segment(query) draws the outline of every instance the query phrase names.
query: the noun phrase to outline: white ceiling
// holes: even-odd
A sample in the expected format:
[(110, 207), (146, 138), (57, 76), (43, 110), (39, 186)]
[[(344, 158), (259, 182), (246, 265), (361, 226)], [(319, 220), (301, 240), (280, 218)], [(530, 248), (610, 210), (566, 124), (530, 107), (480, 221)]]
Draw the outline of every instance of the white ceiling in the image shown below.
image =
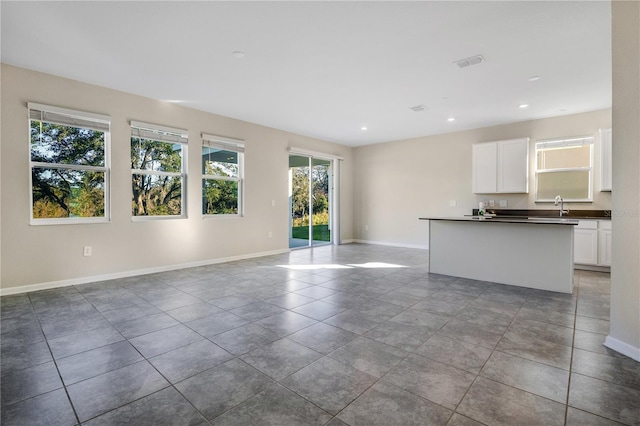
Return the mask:
[[(608, 1), (392, 2), (104, 2), (84, 1), (62, 2), (1, 2), (1, 59), (6, 63), (162, 100), (180, 101), (185, 106), (342, 144), (355, 146), (607, 108), (611, 106), (610, 5)], [(478, 65), (458, 70), (453, 61), (479, 54), (486, 60)], [(419, 113), (409, 109), (422, 103), (429, 109)], [(233, 51), (244, 51), (245, 58), (235, 58)], [(529, 82), (531, 76), (540, 76), (539, 81)]]

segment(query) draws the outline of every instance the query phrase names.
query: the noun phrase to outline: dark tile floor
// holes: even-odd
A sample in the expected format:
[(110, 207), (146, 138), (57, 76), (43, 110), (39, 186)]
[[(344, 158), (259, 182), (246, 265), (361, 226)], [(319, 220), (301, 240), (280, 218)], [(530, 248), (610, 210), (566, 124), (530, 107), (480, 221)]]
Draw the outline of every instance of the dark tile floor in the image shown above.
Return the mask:
[(602, 346), (609, 327), (609, 274), (576, 271), (574, 295), (561, 294), (428, 274), (425, 251), (354, 244), (295, 251), (287, 254), (12, 296), (1, 297), (1, 424), (6, 425), (165, 425), (405, 425), (640, 425), (640, 364)]

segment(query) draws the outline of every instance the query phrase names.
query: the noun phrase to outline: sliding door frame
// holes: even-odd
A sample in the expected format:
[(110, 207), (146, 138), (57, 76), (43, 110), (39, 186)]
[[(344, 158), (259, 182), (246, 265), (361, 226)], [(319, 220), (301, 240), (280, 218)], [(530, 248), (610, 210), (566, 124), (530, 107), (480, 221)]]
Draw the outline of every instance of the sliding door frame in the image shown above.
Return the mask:
[[(330, 161), (329, 188), (329, 221), (331, 233), (330, 245), (341, 245), (340, 228), (340, 164), (343, 159), (342, 157), (304, 149), (295, 147), (289, 147), (289, 155), (309, 157), (309, 200), (312, 200), (313, 192), (312, 174), (313, 170), (313, 159)], [(312, 225), (313, 215), (313, 209), (310, 207), (309, 218), (310, 225), (309, 230), (309, 247), (313, 247)], [(291, 210), (288, 214), (291, 215)]]

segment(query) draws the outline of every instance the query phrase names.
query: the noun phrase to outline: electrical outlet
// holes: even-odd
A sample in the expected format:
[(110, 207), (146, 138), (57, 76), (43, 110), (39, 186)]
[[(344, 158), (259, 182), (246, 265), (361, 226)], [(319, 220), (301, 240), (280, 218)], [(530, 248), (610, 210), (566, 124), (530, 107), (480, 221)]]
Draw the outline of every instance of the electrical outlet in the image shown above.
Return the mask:
[(495, 205), (495, 201), (493, 200), (489, 200), (489, 207), (494, 207)]
[(507, 200), (500, 200), (499, 203), (500, 207), (507, 207)]
[(368, 231), (369, 229), (368, 225), (365, 225), (364, 228), (365, 231)]
[(270, 230), (268, 233), (268, 238), (272, 238), (272, 233)]
[(456, 207), (457, 205), (457, 201), (455, 200), (449, 200), (449, 206), (452, 207)]
[(275, 207), (276, 203), (276, 202), (275, 200), (271, 200), (271, 206), (274, 207)]
[(83, 249), (83, 255), (84, 257), (88, 257), (92, 256), (92, 246), (84, 246)]

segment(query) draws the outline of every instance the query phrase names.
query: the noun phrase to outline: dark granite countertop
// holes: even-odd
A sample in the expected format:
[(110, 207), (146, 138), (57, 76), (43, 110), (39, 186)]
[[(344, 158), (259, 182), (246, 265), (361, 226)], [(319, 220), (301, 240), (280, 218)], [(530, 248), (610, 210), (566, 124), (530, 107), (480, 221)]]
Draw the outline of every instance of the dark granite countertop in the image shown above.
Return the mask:
[[(525, 219), (533, 217), (540, 217), (544, 218), (551, 217), (559, 218), (559, 209), (533, 209), (529, 210), (523, 209), (501, 209), (487, 208), (486, 213), (495, 215), (498, 217), (516, 218), (517, 217)], [(579, 209), (571, 210), (571, 209), (563, 215), (563, 218), (578, 219), (605, 220), (611, 220), (611, 210), (593, 210)], [(477, 216), (478, 212), (478, 209), (472, 209), (472, 216)]]
[(487, 223), (515, 223), (522, 224), (569, 225), (578, 225), (579, 221), (574, 218), (565, 218), (555, 217), (537, 218), (515, 217), (489, 217), (467, 216), (461, 217), (431, 217), (419, 218), (419, 220), (433, 220), (456, 221)]

